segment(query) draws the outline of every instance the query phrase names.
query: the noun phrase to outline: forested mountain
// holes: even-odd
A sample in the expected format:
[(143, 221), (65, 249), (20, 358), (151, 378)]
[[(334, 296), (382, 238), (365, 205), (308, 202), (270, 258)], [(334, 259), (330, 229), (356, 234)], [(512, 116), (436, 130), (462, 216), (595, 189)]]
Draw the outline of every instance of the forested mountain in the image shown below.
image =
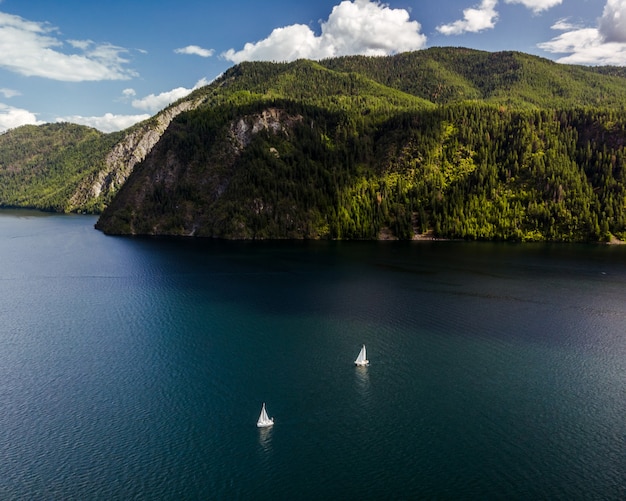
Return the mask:
[(0, 134), (0, 207), (20, 207), (59, 212), (80, 212), (99, 213), (106, 207), (138, 162), (142, 160), (158, 140), (174, 116), (197, 105), (198, 99), (188, 99), (167, 108), (148, 120), (121, 132), (104, 134), (92, 128), (69, 123), (46, 124), (41, 126), (26, 125)]
[[(128, 178), (107, 204), (96, 227), (108, 233), (186, 235), (228, 238), (412, 238), (425, 234), (443, 238), (518, 240), (591, 241), (626, 238), (626, 107), (626, 75), (622, 68), (592, 68), (560, 65), (538, 57), (512, 52), (491, 53), (458, 48), (439, 48), (387, 57), (345, 57), (315, 62), (302, 60), (291, 63), (242, 63), (175, 105), (165, 125), (128, 172)], [(128, 130), (116, 136), (90, 132), (99, 146), (92, 151), (92, 160), (112, 146), (128, 140)], [(5, 163), (4, 147), (0, 141), (0, 178), (20, 170)], [(20, 187), (0, 191), (1, 204)]]
[(625, 68), (610, 67), (594, 68), (559, 64), (545, 59), (517, 52), (485, 52), (468, 49), (433, 48), (428, 50), (402, 54), (389, 58), (369, 58), (361, 56), (342, 57), (323, 62), (328, 68), (338, 71), (353, 71), (367, 76), (380, 83), (428, 100), (438, 104), (446, 104), (466, 100), (479, 100), (495, 104), (526, 108), (567, 108), (585, 106), (621, 106), (626, 103)]
[(105, 135), (94, 129), (78, 125), (65, 123), (37, 126), (27, 125), (0, 135), (0, 201), (3, 206), (26, 206), (49, 210), (63, 210), (74, 194), (74, 189), (85, 177), (88, 172), (102, 168), (104, 158), (120, 135)]

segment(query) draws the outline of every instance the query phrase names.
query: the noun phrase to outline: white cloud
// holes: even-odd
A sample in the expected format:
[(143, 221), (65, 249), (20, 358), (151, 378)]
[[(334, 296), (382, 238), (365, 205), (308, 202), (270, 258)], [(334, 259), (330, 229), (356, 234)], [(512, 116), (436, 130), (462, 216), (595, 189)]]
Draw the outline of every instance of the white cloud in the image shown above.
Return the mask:
[(152, 94), (140, 99), (136, 99), (132, 101), (132, 106), (139, 109), (155, 113), (163, 109), (172, 103), (186, 96), (194, 90), (200, 87), (207, 85), (209, 82), (203, 78), (196, 83), (191, 89), (180, 87), (158, 94), (159, 95)]
[(551, 29), (558, 31), (567, 31), (579, 29), (582, 27), (570, 22), (571, 21), (567, 18), (566, 18), (558, 20), (553, 26), (552, 24)]
[(135, 90), (131, 88), (127, 88), (122, 91), (122, 96), (123, 94), (124, 98), (130, 98), (135, 96), (136, 95), (136, 91)]
[[(548, 52), (556, 54), (567, 54), (556, 61), (560, 63), (594, 65), (616, 65), (621, 66), (626, 65), (626, 0), (607, 0), (604, 11), (597, 28), (580, 28), (567, 31), (547, 42), (539, 43), (538, 47)], [(562, 25), (557, 24), (552, 27), (557, 30)]]
[(556, 60), (558, 62), (568, 64), (599, 65), (626, 65), (626, 43), (605, 42), (603, 37), (597, 28), (585, 28), (567, 32), (547, 42), (538, 44), (538, 47), (548, 52), (556, 54), (570, 54)]
[(467, 32), (476, 33), (488, 29), (494, 28), (498, 17), (498, 13), (495, 9), (499, 0), (482, 0), (481, 4), (475, 8), (463, 9), (463, 19), (449, 24), (441, 25), (436, 28), (439, 32), (445, 35), (459, 35)]
[(177, 100), (182, 98), (189, 94), (191, 90), (183, 87), (179, 87), (169, 91), (163, 92), (157, 95), (155, 94), (151, 94), (140, 99), (136, 99), (132, 101), (132, 106), (135, 108), (155, 113)]
[[(498, 4), (498, 0), (482, 0), (481, 4), (463, 10), (463, 18), (452, 23), (440, 25), (435, 29), (445, 35), (459, 35), (465, 33), (477, 33), (489, 29), (493, 29), (498, 19), (499, 13), (495, 10)], [(503, 0), (509, 4), (521, 4), (527, 8), (532, 10), (536, 14), (553, 7), (561, 4), (563, 0)]]
[(12, 89), (6, 88), (0, 88), (0, 94), (1, 94), (6, 98), (10, 98), (21, 95), (22, 94), (18, 91)]
[(107, 112), (105, 115), (101, 116), (86, 117), (75, 115), (74, 116), (60, 117), (55, 120), (58, 122), (69, 122), (92, 127), (104, 132), (112, 132), (125, 129), (141, 121), (148, 119), (151, 115), (147, 114), (133, 115), (115, 115)]
[(45, 23), (33, 22), (18, 16), (0, 12), (0, 66), (21, 75), (42, 77), (62, 81), (91, 81), (128, 79), (137, 75), (125, 66), (129, 61), (122, 56), (127, 50), (110, 44), (97, 44), (89, 40), (83, 41), (72, 40), (67, 43), (76, 53), (61, 52), (66, 44), (56, 37), (58, 30)]
[(333, 48), (334, 55), (360, 54), (371, 55), (384, 55), (412, 50), (423, 47), (426, 41), (426, 37), (419, 33), (421, 26), (417, 21), (410, 21), (408, 11), (401, 9), (391, 9), (388, 5), (366, 0), (358, 0), (354, 2), (344, 1), (333, 9), (326, 23), (322, 23), (322, 41)]
[(205, 78), (201, 78), (194, 86), (192, 90), (195, 90), (201, 87), (203, 87), (210, 84), (211, 82), (215, 80), (216, 79), (210, 80), (209, 80)]
[(317, 59), (355, 54), (368, 55), (386, 55), (423, 48), (426, 42), (426, 36), (420, 33), (421, 27), (417, 21), (410, 21), (408, 11), (401, 9), (392, 9), (387, 5), (374, 0), (345, 0), (334, 7), (327, 21), (321, 23), (321, 35), (317, 36), (307, 25), (297, 24), (274, 29), (268, 37), (255, 43), (246, 43), (241, 51), (231, 49), (223, 53), (222, 57), (236, 63), (248, 60), (289, 61), (300, 58)]
[(321, 41), (308, 26), (299, 24), (275, 29), (267, 38), (255, 43), (246, 43), (241, 51), (236, 51), (231, 48), (221, 55), (226, 59), (238, 63), (249, 60), (281, 61), (289, 61), (301, 58), (319, 59), (333, 55), (330, 51), (322, 52)]
[(189, 46), (182, 48), (175, 49), (174, 52), (178, 54), (197, 55), (201, 57), (206, 57), (204, 58), (211, 57), (214, 53), (214, 49), (207, 49), (200, 47), (196, 45), (189, 45)]
[(0, 133), (5, 132), (6, 130), (29, 124), (39, 125), (44, 123), (38, 120), (35, 114), (26, 110), (8, 106), (0, 102)]
[(604, 9), (602, 17), (599, 23), (599, 30), (601, 34), (606, 42), (611, 42), (626, 43), (626, 0), (607, 0), (607, 3)]
[(563, 0), (505, 0), (505, 3), (514, 4), (521, 4), (530, 9), (535, 13), (538, 13), (551, 8), (562, 3)]
[(89, 40), (67, 40), (67, 44), (68, 43), (73, 47), (82, 50), (87, 50), (88, 48), (93, 42)]

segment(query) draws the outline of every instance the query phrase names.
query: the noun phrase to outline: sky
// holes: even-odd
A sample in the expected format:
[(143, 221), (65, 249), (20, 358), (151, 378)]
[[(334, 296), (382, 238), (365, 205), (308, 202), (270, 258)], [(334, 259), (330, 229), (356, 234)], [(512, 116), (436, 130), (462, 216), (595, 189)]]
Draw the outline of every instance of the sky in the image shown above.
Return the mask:
[(61, 122), (79, 123), (107, 132), (124, 129), (151, 116), (198, 87), (208, 84), (231, 66), (246, 60), (287, 61), (304, 58), (316, 60), (343, 55), (388, 55), (440, 46), (460, 46), (489, 51), (517, 50), (567, 64), (626, 66), (626, 0), (391, 0), (384, 2), (373, 0), (221, 0), (62, 0), (0, 0), (0, 133), (22, 125)]

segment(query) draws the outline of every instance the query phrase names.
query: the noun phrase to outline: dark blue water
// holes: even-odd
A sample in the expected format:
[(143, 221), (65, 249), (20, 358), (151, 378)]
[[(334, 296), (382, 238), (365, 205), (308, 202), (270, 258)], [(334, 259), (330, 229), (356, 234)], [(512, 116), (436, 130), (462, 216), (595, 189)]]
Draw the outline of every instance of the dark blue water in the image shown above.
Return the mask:
[[(194, 242), (106, 237), (93, 229), (95, 218), (3, 211), (0, 220), (0, 500), (371, 499), (626, 499), (626, 246), (367, 242), (258, 243)], [(263, 400), (276, 425), (263, 431), (254, 426)], [(366, 344), (371, 365), (363, 370), (352, 365), (362, 343)]]

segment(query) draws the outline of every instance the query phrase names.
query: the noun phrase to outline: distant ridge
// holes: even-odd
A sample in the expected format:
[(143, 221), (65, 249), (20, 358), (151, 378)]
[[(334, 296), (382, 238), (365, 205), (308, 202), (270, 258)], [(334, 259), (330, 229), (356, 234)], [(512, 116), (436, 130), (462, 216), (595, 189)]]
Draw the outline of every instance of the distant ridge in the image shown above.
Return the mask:
[(365, 75), (385, 85), (439, 104), (445, 104), (467, 100), (482, 100), (488, 102), (513, 106), (559, 107), (592, 106), (624, 106), (626, 93), (626, 67), (591, 67), (559, 64), (544, 58), (514, 51), (488, 52), (464, 48), (449, 48), (445, 47), (405, 53), (387, 58), (374, 58), (362, 56), (349, 56), (332, 59), (322, 63), (330, 69), (338, 71), (352, 71)]

